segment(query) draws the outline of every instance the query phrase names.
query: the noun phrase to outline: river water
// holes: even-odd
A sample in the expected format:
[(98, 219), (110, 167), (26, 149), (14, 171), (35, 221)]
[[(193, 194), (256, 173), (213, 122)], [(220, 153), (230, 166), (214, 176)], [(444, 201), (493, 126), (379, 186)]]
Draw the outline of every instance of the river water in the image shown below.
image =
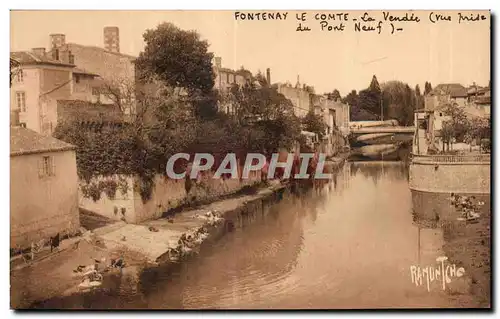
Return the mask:
[(328, 184), (318, 189), (310, 189), (300, 194), (286, 193), (281, 201), (267, 206), (263, 210), (241, 221), (239, 227), (203, 249), (200, 255), (182, 265), (172, 272), (143, 278), (139, 289), (128, 289), (122, 284), (122, 294), (83, 299), (79, 306), (91, 308), (208, 309), (305, 309), (454, 307), (448, 296), (437, 284), (429, 290), (424, 286), (417, 286), (411, 281), (410, 266), (421, 264), (435, 264), (436, 257), (442, 255), (443, 235), (438, 227), (418, 227), (413, 214), (412, 195), (409, 189), (407, 167), (398, 162), (348, 162), (335, 173), (335, 178)]

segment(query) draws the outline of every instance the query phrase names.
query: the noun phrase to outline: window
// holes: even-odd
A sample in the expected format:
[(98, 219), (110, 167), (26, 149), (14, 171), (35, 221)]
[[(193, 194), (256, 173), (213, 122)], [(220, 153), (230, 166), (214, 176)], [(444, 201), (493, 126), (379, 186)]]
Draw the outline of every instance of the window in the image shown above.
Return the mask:
[(20, 111), (21, 112), (26, 112), (26, 97), (25, 92), (16, 92), (17, 107)]
[(74, 64), (74, 56), (71, 52), (70, 50), (68, 53), (68, 60), (69, 64)]
[(443, 116), (441, 112), (440, 111), (439, 115), (441, 118)]
[(41, 178), (45, 177), (54, 176), (55, 174), (55, 168), (53, 160), (53, 157), (49, 156), (43, 156), (39, 163), (39, 177)]
[(75, 75), (75, 81), (76, 83), (80, 83), (80, 76), (79, 75)]
[(19, 70), (17, 73), (17, 79), (18, 83), (23, 83), (23, 70)]
[(26, 123), (19, 123), (20, 126), (24, 128), (26, 128)]

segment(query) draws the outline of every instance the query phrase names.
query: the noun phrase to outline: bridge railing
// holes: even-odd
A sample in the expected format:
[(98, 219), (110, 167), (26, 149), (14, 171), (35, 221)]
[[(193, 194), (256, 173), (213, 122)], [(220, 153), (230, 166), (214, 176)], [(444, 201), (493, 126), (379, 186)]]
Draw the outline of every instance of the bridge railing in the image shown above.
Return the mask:
[(489, 163), (491, 160), (491, 154), (471, 154), (449, 155), (430, 155), (412, 154), (412, 162), (419, 163)]

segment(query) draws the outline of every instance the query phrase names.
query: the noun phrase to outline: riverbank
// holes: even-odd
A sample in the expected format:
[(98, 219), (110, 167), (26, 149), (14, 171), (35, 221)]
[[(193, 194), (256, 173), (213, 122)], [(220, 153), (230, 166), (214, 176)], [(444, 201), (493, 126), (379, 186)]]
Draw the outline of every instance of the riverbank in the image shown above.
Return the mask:
[[(451, 296), (458, 300), (464, 307), (483, 308), (491, 308), (491, 216), (490, 195), (475, 195), (475, 197), (484, 202), (484, 206), (479, 211), (480, 217), (477, 223), (467, 223), (463, 221), (452, 220), (443, 222), (443, 227), (445, 239), (445, 244), (443, 248), (450, 261), (465, 269), (469, 279), (469, 288), (467, 294)], [(460, 215), (457, 211), (456, 216)]]
[[(26, 265), (11, 266), (11, 308), (20, 309), (43, 307), (43, 301), (55, 298), (61, 298), (90, 293), (77, 288), (82, 279), (72, 271), (79, 266), (93, 265), (94, 260), (105, 260), (104, 264), (108, 264), (112, 258), (122, 257), (127, 265), (122, 272), (112, 271), (103, 273), (103, 283), (98, 289), (108, 291), (116, 291), (124, 275), (135, 277), (140, 276), (145, 270), (159, 268), (163, 271), (171, 265), (178, 263), (199, 251), (205, 240), (215, 240), (231, 229), (241, 216), (248, 211), (253, 210), (269, 197), (278, 196), (287, 186), (277, 181), (270, 181), (265, 188), (248, 189), (248, 193), (224, 199), (175, 213), (168, 217), (137, 224), (127, 224), (123, 222), (114, 222), (88, 232), (84, 236), (63, 241), (58, 252), (42, 260)], [(345, 156), (328, 161), (327, 166), (336, 167), (343, 164)]]

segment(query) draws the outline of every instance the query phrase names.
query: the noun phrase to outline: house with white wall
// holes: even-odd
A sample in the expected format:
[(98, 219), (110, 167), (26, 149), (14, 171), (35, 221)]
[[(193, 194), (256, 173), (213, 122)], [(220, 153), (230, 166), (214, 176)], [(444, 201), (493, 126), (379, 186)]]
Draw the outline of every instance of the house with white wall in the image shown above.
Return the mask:
[(75, 148), (74, 146), (49, 136), (45, 136), (26, 128), (18, 126), (12, 126), (10, 132), (10, 248), (25, 248), (30, 247), (31, 243), (46, 240), (58, 233), (62, 236), (74, 232), (79, 229), (78, 193), (78, 183)]

